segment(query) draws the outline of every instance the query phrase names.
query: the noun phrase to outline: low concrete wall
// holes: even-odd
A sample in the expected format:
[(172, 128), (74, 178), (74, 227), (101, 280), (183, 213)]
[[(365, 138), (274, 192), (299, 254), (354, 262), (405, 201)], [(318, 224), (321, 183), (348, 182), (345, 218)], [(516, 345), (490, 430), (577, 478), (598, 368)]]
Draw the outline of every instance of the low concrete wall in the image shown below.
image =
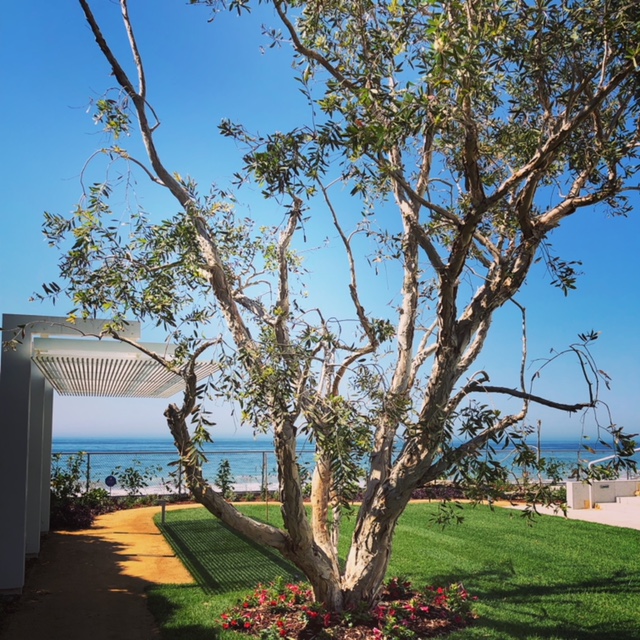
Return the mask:
[(610, 481), (595, 481), (590, 485), (585, 482), (568, 481), (566, 484), (567, 494), (567, 505), (573, 509), (587, 509), (598, 503), (615, 503), (618, 497), (634, 496), (640, 489), (640, 483), (636, 480), (612, 480)]

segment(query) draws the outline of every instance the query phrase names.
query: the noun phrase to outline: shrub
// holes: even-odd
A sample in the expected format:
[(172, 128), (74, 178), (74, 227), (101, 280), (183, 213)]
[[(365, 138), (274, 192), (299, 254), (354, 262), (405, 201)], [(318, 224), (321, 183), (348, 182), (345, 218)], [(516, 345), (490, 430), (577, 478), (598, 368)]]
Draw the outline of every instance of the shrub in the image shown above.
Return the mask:
[(152, 466), (144, 467), (139, 460), (134, 459), (132, 466), (124, 468), (118, 466), (112, 471), (112, 475), (116, 477), (118, 483), (126, 492), (129, 497), (133, 497), (142, 495), (142, 491), (149, 486), (149, 481), (153, 479), (157, 473), (161, 472), (161, 468), (157, 466)]
[(232, 473), (229, 461), (228, 459), (224, 459), (220, 462), (214, 481), (215, 485), (217, 486), (225, 499), (232, 500), (235, 496), (233, 490), (233, 486), (235, 482), (235, 478)]
[(52, 497), (50, 525), (51, 530), (74, 530), (90, 528), (94, 521), (96, 515), (88, 505), (83, 503), (81, 499), (66, 499), (62, 500)]
[(54, 454), (51, 475), (51, 498), (50, 529), (55, 530), (75, 530), (89, 528), (93, 523), (95, 516), (115, 509), (115, 503), (104, 489), (94, 488), (87, 491), (84, 481), (85, 455), (82, 451), (73, 455), (67, 456), (64, 464), (62, 454)]

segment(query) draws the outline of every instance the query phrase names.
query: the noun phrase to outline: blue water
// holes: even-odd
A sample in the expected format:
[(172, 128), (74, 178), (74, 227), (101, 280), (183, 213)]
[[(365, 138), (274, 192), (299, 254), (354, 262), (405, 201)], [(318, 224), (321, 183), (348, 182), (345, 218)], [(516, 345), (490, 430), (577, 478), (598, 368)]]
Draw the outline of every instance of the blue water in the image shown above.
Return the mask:
[[(53, 452), (63, 454), (86, 452), (83, 461), (83, 478), (89, 486), (106, 488), (106, 478), (110, 476), (121, 477), (126, 470), (135, 469), (146, 476), (143, 493), (177, 492), (183, 488), (181, 478), (177, 473), (177, 466), (170, 464), (178, 458), (171, 438), (55, 438), (53, 444)], [(204, 448), (207, 461), (202, 467), (207, 480), (213, 481), (222, 461), (228, 459), (237, 492), (259, 490), (265, 483), (272, 489), (277, 488), (277, 472), (272, 440), (267, 436), (255, 439), (239, 438), (218, 439)], [(577, 440), (567, 441), (548, 441), (542, 443), (542, 454), (547, 458), (552, 458), (566, 465), (567, 476), (576, 465), (579, 457), (585, 462), (611, 455), (611, 450), (599, 445), (594, 453), (580, 450)], [(313, 464), (314, 454), (311, 446), (307, 445), (299, 452), (299, 460), (302, 466), (310, 471)], [(497, 449), (496, 458), (508, 465), (513, 456), (513, 451)], [(125, 491), (119, 482), (111, 491), (117, 495)], [(63, 455), (59, 464), (64, 464), (69, 456)]]
[[(59, 437), (53, 439), (53, 453), (74, 453), (81, 451), (96, 453), (127, 452), (139, 452), (143, 453), (162, 452), (174, 453), (175, 449), (172, 438), (85, 438)], [(588, 460), (609, 455), (612, 450), (601, 445), (592, 445), (597, 452), (593, 454), (582, 448), (577, 440), (551, 440), (542, 442), (542, 451), (543, 455), (560, 459), (564, 461), (576, 461), (579, 453), (582, 458)], [(244, 438), (220, 438), (205, 447), (206, 451), (217, 453), (234, 452), (273, 452), (273, 446), (272, 439), (266, 435), (252, 439)], [(300, 449), (309, 452), (313, 448), (310, 444), (301, 443)], [(509, 449), (503, 451), (497, 447), (498, 456), (506, 455)]]
[[(83, 475), (84, 485), (107, 488), (106, 478), (112, 476), (118, 479), (129, 470), (134, 470), (146, 477), (143, 493), (183, 492), (182, 480), (175, 463), (178, 458), (173, 440), (166, 438), (55, 438), (53, 444), (53, 454), (62, 454), (60, 461), (53, 463), (64, 466), (70, 455), (83, 452)], [(229, 460), (236, 492), (256, 491), (266, 484), (272, 489), (277, 489), (277, 467), (271, 439), (265, 437), (253, 439), (219, 439), (203, 448), (207, 461), (203, 466), (203, 473), (208, 480), (214, 481), (222, 460)], [(300, 463), (309, 469), (313, 461), (313, 451), (308, 447), (299, 452)], [(126, 492), (120, 480), (110, 491), (116, 495)]]
[[(61, 453), (74, 453), (79, 451), (96, 452), (155, 452), (160, 451), (172, 453), (175, 449), (172, 438), (83, 438), (59, 437), (53, 439), (53, 451)], [(220, 451), (271, 450), (272, 442), (269, 437), (252, 439), (242, 438), (234, 438), (218, 439), (212, 444), (206, 444), (207, 450)]]

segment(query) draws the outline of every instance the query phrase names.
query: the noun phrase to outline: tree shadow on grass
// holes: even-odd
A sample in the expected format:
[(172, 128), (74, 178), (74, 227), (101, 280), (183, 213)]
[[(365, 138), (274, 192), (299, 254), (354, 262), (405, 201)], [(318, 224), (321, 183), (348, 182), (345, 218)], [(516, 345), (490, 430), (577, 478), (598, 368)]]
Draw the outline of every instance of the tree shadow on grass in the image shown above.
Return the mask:
[(294, 581), (301, 579), (299, 572), (294, 566), (269, 549), (261, 546), (234, 531), (215, 518), (204, 520), (196, 520), (173, 522), (166, 522), (160, 527), (168, 541), (203, 590), (212, 594), (220, 594), (242, 590), (252, 589), (259, 583), (269, 583), (279, 577)]
[[(554, 584), (517, 584), (513, 581), (517, 574), (511, 566), (504, 565), (473, 572), (458, 571), (432, 577), (432, 584), (448, 584), (454, 582), (463, 582), (473, 595), (477, 595), (481, 604), (485, 607), (475, 628), (470, 629), (465, 638), (488, 637), (530, 638), (556, 640), (640, 640), (640, 629), (637, 607), (631, 607), (622, 614), (622, 607), (618, 607), (618, 614), (609, 616), (604, 622), (595, 607), (594, 602), (618, 595), (630, 596), (640, 602), (640, 576), (632, 571), (616, 571), (596, 579), (559, 581)], [(589, 597), (583, 599), (585, 592)]]
[[(189, 599), (189, 591), (202, 588), (198, 585), (175, 585), (174, 599), (166, 597), (162, 591), (156, 588), (151, 588), (147, 595), (148, 605), (158, 625), (161, 629), (161, 636), (162, 640), (208, 640), (216, 640), (223, 635), (221, 627), (210, 624), (185, 623), (175, 624), (174, 618), (179, 617), (183, 608), (180, 603)], [(212, 618), (220, 614), (216, 611)]]

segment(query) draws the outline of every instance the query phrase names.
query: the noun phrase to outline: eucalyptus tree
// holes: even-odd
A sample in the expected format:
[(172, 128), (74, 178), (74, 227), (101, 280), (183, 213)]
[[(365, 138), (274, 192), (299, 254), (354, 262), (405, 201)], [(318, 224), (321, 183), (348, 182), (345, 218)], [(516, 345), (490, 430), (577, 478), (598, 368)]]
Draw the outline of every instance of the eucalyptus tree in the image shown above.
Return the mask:
[[(282, 210), (281, 223), (261, 226), (237, 213), (233, 188), (202, 193), (192, 179), (181, 176), (157, 143), (159, 117), (148, 100), (145, 66), (125, 0), (119, 2), (132, 56), (126, 64), (118, 58), (85, 0), (78, 0), (120, 91), (97, 102), (95, 117), (115, 139), (103, 152), (169, 192), (179, 205), (179, 214), (160, 221), (141, 209), (132, 212), (126, 232), (111, 222), (110, 182), (91, 185), (72, 216), (46, 214), (46, 232), (52, 244), (62, 247), (61, 276), (77, 307), (71, 316), (112, 314), (111, 335), (129, 318), (154, 321), (179, 345), (175, 359), (154, 358), (185, 378), (183, 403), (169, 405), (165, 414), (195, 498), (231, 527), (285, 555), (309, 578), (317, 599), (333, 611), (375, 601), (389, 561), (395, 527), (415, 488), (451, 476), (484, 497), (509, 473), (491, 454), (507, 441), (517, 448), (516, 463), (536, 465), (536, 457), (519, 435), (531, 402), (571, 412), (596, 407), (600, 375), (589, 353), (590, 333), (569, 348), (585, 381), (585, 401), (571, 404), (538, 395), (525, 378), (526, 340), (522, 355), (522, 373), (510, 387), (492, 385), (488, 372), (474, 373), (473, 366), (484, 346), (496, 311), (514, 299), (538, 257), (546, 261), (555, 284), (566, 292), (575, 287), (575, 264), (551, 253), (548, 235), (566, 220), (601, 205), (617, 216), (630, 210), (625, 194), (638, 170), (640, 4), (626, 0), (269, 0), (276, 24), (266, 30), (274, 45), (290, 47), (298, 80), (310, 106), (308, 122), (292, 122), (289, 131), (258, 135), (230, 119), (219, 128), (244, 148), (237, 182), (260, 184), (264, 198)], [(200, 445), (212, 426), (202, 404), (211, 391), (240, 406), (244, 423), (273, 433), (285, 530), (246, 518), (202, 477)], [(333, 309), (308, 306), (301, 292), (312, 284), (299, 252), (304, 242), (320, 247), (323, 240), (305, 237), (319, 216), (330, 221), (344, 258), (345, 288), (355, 326), (339, 322)], [(307, 515), (296, 451), (301, 437), (314, 443), (316, 454), (311, 493), (311, 516)], [(353, 537), (344, 564), (337, 558), (339, 520), (357, 489), (362, 491)], [(363, 289), (384, 262), (395, 304), (381, 309)], [(208, 356), (221, 365), (215, 379), (198, 387), (194, 373), (195, 361)], [(517, 411), (501, 413), (483, 401), (490, 393), (519, 400)], [(147, 157), (135, 157), (121, 146), (124, 132), (140, 134)], [(213, 12), (250, 10), (250, 0), (208, 0)], [(619, 455), (629, 454), (630, 441), (618, 427), (603, 425), (613, 432)], [(350, 188), (350, 204), (334, 196), (335, 185)], [(358, 206), (358, 220), (346, 214)]]

